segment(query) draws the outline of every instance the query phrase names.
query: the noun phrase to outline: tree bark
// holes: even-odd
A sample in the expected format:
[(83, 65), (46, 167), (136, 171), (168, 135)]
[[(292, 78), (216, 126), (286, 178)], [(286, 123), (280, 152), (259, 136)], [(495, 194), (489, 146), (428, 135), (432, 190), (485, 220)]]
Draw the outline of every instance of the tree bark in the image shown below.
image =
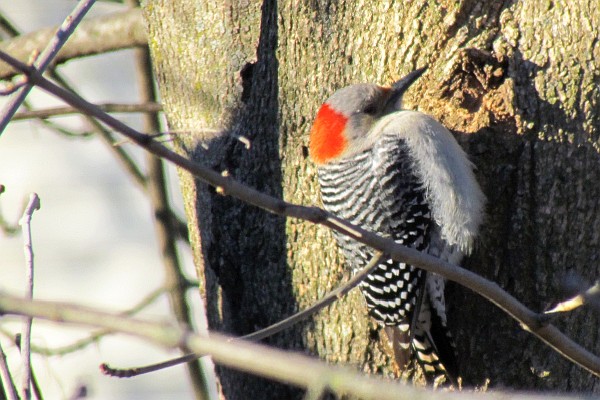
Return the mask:
[[(177, 132), (176, 150), (251, 186), (288, 201), (309, 205), (320, 205), (315, 167), (308, 160), (307, 135), (319, 104), (336, 89), (355, 82), (388, 83), (425, 64), (430, 70), (410, 91), (405, 105), (430, 113), (451, 128), (478, 168), (477, 176), (488, 198), (487, 217), (476, 252), (464, 265), (493, 280), (536, 311), (557, 298), (563, 273), (574, 272), (591, 282), (598, 276), (597, 253), (600, 226), (598, 176), (599, 93), (598, 86), (600, 13), (590, 1), (544, 2), (380, 2), (365, 6), (362, 2), (342, 1), (332, 2), (256, 0), (226, 2), (153, 0), (145, 4), (150, 45), (170, 130)], [(239, 202), (180, 173), (195, 261), (211, 328), (240, 335), (262, 328), (306, 307), (349, 276), (329, 231), (304, 222), (285, 220)], [(595, 378), (561, 358), (493, 306), (457, 285), (449, 285), (449, 324), (456, 338), (464, 383), (477, 386), (489, 379), (492, 386), (517, 388), (598, 391)], [(356, 291), (311, 319), (268, 340), (278, 347), (310, 352), (335, 363), (348, 363), (364, 371), (392, 375), (392, 366), (378, 339), (378, 329), (368, 318), (361, 295)], [(222, 369), (218, 370), (226, 398), (286, 398), (299, 395), (295, 390)], [(600, 352), (596, 314), (584, 309), (557, 321), (567, 333), (595, 353)], [(238, 136), (248, 137), (252, 146), (248, 149)]]

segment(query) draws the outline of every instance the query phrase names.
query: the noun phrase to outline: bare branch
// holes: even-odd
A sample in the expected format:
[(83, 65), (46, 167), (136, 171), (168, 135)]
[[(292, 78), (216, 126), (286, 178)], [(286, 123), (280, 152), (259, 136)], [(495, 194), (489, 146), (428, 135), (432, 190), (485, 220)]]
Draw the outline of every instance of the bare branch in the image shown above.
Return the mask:
[[(53, 348), (40, 347), (33, 344), (31, 345), (32, 352), (46, 356), (62, 356), (82, 349), (96, 342), (103, 337), (114, 332), (107, 330), (100, 330), (90, 334), (91, 335), (64, 346)], [(170, 289), (163, 287), (159, 287), (148, 294), (136, 304), (129, 309), (119, 313), (119, 315), (126, 316), (132, 316), (136, 314), (153, 303), (163, 294)], [(13, 333), (0, 326), (0, 334), (1, 334), (18, 344)], [(194, 281), (186, 281), (186, 289), (197, 288), (199, 283)]]
[(92, 138), (96, 132), (89, 130), (75, 131), (69, 128), (64, 127), (57, 123), (52, 121), (43, 119), (39, 119), (40, 124), (49, 130), (60, 135), (64, 137), (70, 138), (85, 139)]
[(40, 385), (34, 370), (32, 366), (31, 370), (31, 374), (32, 382), (31, 380), (34, 395), (37, 400), (43, 400), (43, 397)]
[[(263, 329), (241, 337), (239, 339), (250, 341), (258, 341), (278, 333), (324, 308), (345, 295), (367, 277), (378, 265), (383, 256), (380, 252), (376, 252), (368, 264), (361, 272), (357, 274), (346, 283), (328, 294), (311, 306), (283, 320)], [(156, 371), (176, 365), (192, 361), (204, 355), (190, 353), (183, 356), (162, 362), (141, 367), (122, 369), (111, 368), (104, 364), (102, 369), (105, 374), (122, 378), (128, 378)]]
[[(58, 54), (54, 62), (59, 63), (75, 58), (146, 45), (147, 37), (141, 10), (136, 8), (131, 10), (93, 18), (86, 18), (78, 27), (76, 31)], [(17, 37), (17, 38), (0, 43), (0, 50), (12, 54), (22, 62), (26, 62), (32, 53), (41, 51), (56, 33), (57, 27), (41, 30)], [(7, 65), (1, 65), (0, 70), (0, 79), (7, 79), (18, 73), (15, 69)]]
[(344, 296), (366, 278), (376, 268), (383, 257), (382, 252), (376, 251), (368, 264), (364, 267), (362, 271), (353, 276), (347, 283), (330, 292), (320, 300), (306, 309), (291, 316), (279, 322), (268, 327), (242, 337), (245, 340), (257, 341), (273, 335), (285, 329), (319, 311)]
[[(23, 233), (25, 258), (26, 262), (26, 298), (33, 299), (34, 277), (34, 258), (31, 229), (31, 220), (34, 211), (40, 209), (40, 201), (37, 194), (32, 193), (28, 204), (19, 223), (22, 227)], [(24, 322), (21, 351), (23, 364), (22, 393), (22, 398), (26, 400), (31, 399), (31, 338), (32, 318), (26, 318)]]
[(600, 295), (600, 281), (596, 281), (595, 284), (588, 289), (578, 294), (577, 295), (559, 303), (551, 309), (544, 313), (548, 314), (571, 311), (585, 304), (592, 302), (598, 302)]
[[(95, 2), (95, 0), (82, 0), (67, 17), (61, 26), (56, 30), (54, 35), (51, 37), (44, 49), (34, 63), (35, 67), (42, 73), (46, 70), (77, 26)], [(12, 117), (25, 99), (33, 85), (27, 84), (11, 97), (0, 115), (0, 135)], [(38, 54), (39, 50), (36, 49), (27, 56), (29, 57), (33, 54)]]
[[(83, 113), (82, 118), (92, 126), (92, 130), (100, 136), (100, 137), (124, 168), (138, 186), (145, 189), (147, 183), (146, 178), (140, 168), (128, 152), (122, 147), (118, 146), (114, 146), (116, 139), (113, 133), (94, 118)], [(69, 84), (65, 78), (55, 70), (50, 70), (49, 75), (61, 85), (65, 90), (75, 91), (73, 87)], [(49, 121), (44, 121), (44, 123), (49, 123)]]
[[(112, 132), (94, 118), (84, 114), (81, 116), (91, 125), (94, 132), (99, 134), (104, 143), (107, 144), (109, 149), (121, 163), (124, 168), (138, 186), (144, 190), (148, 190), (147, 179), (137, 165), (135, 161), (125, 149), (121, 146), (113, 146), (116, 141)], [(173, 210), (169, 209), (169, 216), (180, 239), (189, 245), (187, 224), (179, 218)], [(67, 81), (55, 69), (51, 69), (48, 74), (62, 86), (68, 90), (75, 91)], [(64, 134), (69, 134), (57, 126), (51, 126), (52, 129), (59, 130)], [(42, 123), (47, 125), (52, 123), (46, 120), (42, 120)], [(84, 135), (77, 135), (80, 137)]]
[(103, 362), (100, 366), (100, 371), (105, 375), (120, 378), (129, 378), (161, 370), (185, 363), (195, 361), (205, 356), (206, 355), (199, 355), (194, 353), (190, 353), (179, 357), (142, 367), (124, 368), (114, 368)]
[[(147, 340), (167, 348), (184, 348), (199, 354), (209, 354), (219, 363), (232, 368), (303, 388), (326, 386), (331, 392), (341, 395), (352, 395), (363, 399), (396, 400), (400, 398), (456, 400), (489, 398), (488, 394), (469, 392), (450, 392), (432, 391), (374, 377), (365, 376), (348, 368), (330, 365), (301, 354), (275, 349), (262, 345), (238, 340), (219, 334), (199, 335), (177, 326), (124, 317), (66, 303), (23, 299), (0, 292), (0, 312), (51, 320), (63, 323), (72, 323), (109, 329)], [(546, 399), (547, 395), (540, 396), (509, 393), (496, 395), (503, 399), (538, 400)]]
[[(96, 342), (103, 337), (114, 332), (106, 330), (100, 330), (93, 333), (89, 336), (76, 341), (75, 342), (61, 347), (49, 349), (36, 346), (31, 347), (34, 353), (42, 354), (48, 356), (59, 356), (71, 353), (84, 348), (91, 344)], [(160, 287), (147, 294), (142, 300), (131, 308), (119, 314), (125, 316), (133, 316), (156, 301), (161, 295), (165, 293), (168, 289)]]
[[(102, 111), (109, 113), (134, 113), (157, 112), (162, 111), (162, 105), (155, 102), (147, 102), (149, 103), (135, 104), (124, 104), (106, 103), (97, 105)], [(62, 116), (72, 114), (80, 114), (81, 111), (72, 107), (55, 107), (45, 109), (24, 111), (16, 114), (12, 119), (13, 121), (33, 118), (42, 119), (57, 116)]]
[(0, 342), (0, 374), (1, 382), (3, 382), (4, 389), (7, 394), (9, 400), (19, 400), (18, 394), (7, 363), (6, 356)]
[(3, 13), (0, 13), (0, 28), (5, 31), (8, 35), (13, 36), (14, 36), (18, 35), (18, 31), (17, 29), (11, 21), (9, 21)]
[[(147, 189), (146, 179), (133, 159), (123, 147), (113, 146), (115, 140), (111, 132), (95, 119), (83, 114), (83, 118), (91, 125), (93, 129), (108, 146), (109, 150), (113, 153), (136, 183), (143, 189)], [(129, 19), (136, 20), (129, 22), (132, 30), (142, 34), (144, 41), (138, 45), (145, 44), (145, 32), (139, 8), (126, 13), (97, 19), (90, 19), (82, 22), (77, 30), (66, 45), (69, 49), (69, 43), (77, 42), (84, 32), (88, 31), (87, 24), (92, 23), (97, 24), (96, 29), (102, 31), (103, 19), (111, 19), (118, 28), (121, 24), (125, 25)], [(93, 132), (74, 133), (50, 121), (42, 119), (45, 115), (35, 115), (43, 125), (66, 136), (82, 138), (91, 136)], [(185, 243), (189, 244), (187, 226), (173, 211), (169, 210), (171, 219), (175, 229), (179, 236)], [(67, 81), (53, 67), (49, 67), (49, 74), (51, 78), (67, 89), (74, 90)], [(10, 35), (17, 36), (20, 32), (0, 14), (0, 25), (6, 29)], [(162, 107), (155, 103), (140, 106), (140, 111), (155, 111), (154, 107)], [(9, 226), (2, 220), (0, 214), (0, 224), (8, 234), (12, 233)], [(111, 112), (110, 107), (115, 106), (113, 112), (123, 111), (119, 105), (106, 105), (106, 111)], [(122, 38), (123, 29), (110, 30), (110, 24), (106, 29), (112, 34), (118, 31), (118, 38)], [(103, 37), (103, 44), (107, 43), (107, 35), (93, 36), (92, 38)], [(12, 120), (19, 119), (20, 112)], [(53, 34), (54, 30), (49, 30), (48, 35)], [(66, 107), (50, 110), (66, 109)], [(90, 35), (95, 32), (90, 30)], [(27, 102), (22, 103), (27, 107)], [(37, 112), (44, 113), (41, 109)], [(24, 118), (27, 113), (22, 113)], [(120, 22), (120, 16), (124, 18)], [(5, 65), (0, 65), (1, 69)]]
[(223, 192), (247, 203), (276, 214), (305, 220), (331, 228), (388, 255), (395, 260), (399, 260), (440, 275), (472, 290), (490, 301), (520, 323), (522, 327), (532, 333), (564, 357), (600, 377), (600, 358), (590, 353), (567, 337), (548, 321), (546, 316), (533, 312), (494, 283), (472, 272), (411, 248), (400, 245), (390, 239), (384, 238), (340, 219), (319, 208), (295, 205), (273, 197), (244, 185), (209, 168), (190, 160), (155, 141), (149, 136), (139, 132), (100, 110), (79, 96), (61, 88), (44, 78), (34, 69), (5, 54), (0, 52), (0, 59), (14, 66), (28, 75), (31, 82), (73, 106), (80, 108), (126, 136), (148, 151), (170, 161), (209, 185), (222, 188)]

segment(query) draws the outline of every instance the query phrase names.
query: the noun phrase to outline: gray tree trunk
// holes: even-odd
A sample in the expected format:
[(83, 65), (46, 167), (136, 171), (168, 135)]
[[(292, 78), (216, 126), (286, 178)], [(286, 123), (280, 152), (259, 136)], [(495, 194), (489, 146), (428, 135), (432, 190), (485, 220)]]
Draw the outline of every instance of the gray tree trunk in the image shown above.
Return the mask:
[[(307, 138), (312, 120), (321, 102), (336, 89), (358, 81), (388, 83), (419, 66), (429, 65), (429, 71), (410, 92), (406, 104), (434, 115), (452, 129), (477, 166), (479, 180), (488, 198), (487, 217), (477, 251), (463, 265), (493, 280), (536, 311), (556, 299), (563, 274), (573, 271), (591, 282), (598, 276), (600, 158), (597, 149), (599, 126), (600, 11), (588, 0), (566, 2), (407, 2), (295, 1), (256, 0), (225, 2), (153, 0), (145, 4), (151, 50), (171, 131), (177, 131), (176, 150), (269, 194), (304, 205), (320, 205), (315, 169), (308, 159)], [(206, 298), (210, 328), (239, 335), (255, 331), (308, 306), (348, 277), (329, 231), (304, 222), (279, 218), (223, 195), (180, 173), (201, 292)], [(492, 386), (534, 389), (598, 391), (596, 378), (561, 358), (489, 303), (457, 285), (449, 285), (450, 325), (457, 342), (464, 383), (477, 386), (489, 379)], [(391, 364), (378, 339), (378, 328), (368, 319), (362, 298), (355, 292), (317, 316), (268, 340), (274, 346), (309, 352), (333, 362), (351, 364), (364, 371), (391, 374)], [(219, 370), (226, 398), (286, 398), (298, 392), (238, 373)], [(593, 352), (600, 353), (597, 314), (582, 309), (557, 321), (566, 332)], [(235, 137), (240, 135), (251, 139), (250, 149)]]

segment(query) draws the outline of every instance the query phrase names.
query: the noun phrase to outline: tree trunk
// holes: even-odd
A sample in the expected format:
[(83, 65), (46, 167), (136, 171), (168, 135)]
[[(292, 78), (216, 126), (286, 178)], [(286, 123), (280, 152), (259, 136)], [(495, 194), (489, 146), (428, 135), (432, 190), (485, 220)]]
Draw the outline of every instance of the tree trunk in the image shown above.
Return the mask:
[[(247, 0), (228, 2), (154, 0), (145, 3), (150, 45), (170, 129), (176, 132), (176, 150), (257, 189), (292, 202), (308, 205), (320, 205), (315, 167), (308, 160), (307, 135), (319, 104), (336, 89), (355, 82), (389, 83), (417, 67), (429, 65), (429, 72), (410, 90), (406, 104), (434, 115), (453, 131), (478, 168), (478, 178), (488, 198), (487, 216), (477, 251), (464, 265), (491, 279), (536, 311), (556, 298), (563, 273), (575, 272), (591, 282), (598, 276), (597, 253), (600, 219), (598, 209), (600, 169), (597, 145), (600, 112), (598, 86), (600, 13), (590, 1), (552, 2), (426, 2), (381, 2), (366, 6), (361, 2)], [(329, 231), (298, 220), (285, 220), (246, 205), (180, 173), (201, 291), (206, 298), (210, 328), (239, 335), (267, 326), (312, 303), (349, 277)], [(489, 378), (492, 386), (597, 391), (593, 376), (560, 357), (487, 302), (457, 285), (449, 285), (449, 324), (456, 338), (464, 383), (477, 386)], [(362, 297), (356, 291), (311, 319), (267, 340), (271, 345), (313, 353), (333, 362), (351, 364), (364, 371), (392, 374), (391, 364), (378, 340), (378, 329), (368, 318)], [(226, 398), (287, 398), (298, 392), (242, 374), (219, 369)], [(556, 321), (567, 333), (593, 352), (599, 353), (598, 317), (584, 309)], [(247, 149), (240, 136), (250, 139), (251, 147)]]

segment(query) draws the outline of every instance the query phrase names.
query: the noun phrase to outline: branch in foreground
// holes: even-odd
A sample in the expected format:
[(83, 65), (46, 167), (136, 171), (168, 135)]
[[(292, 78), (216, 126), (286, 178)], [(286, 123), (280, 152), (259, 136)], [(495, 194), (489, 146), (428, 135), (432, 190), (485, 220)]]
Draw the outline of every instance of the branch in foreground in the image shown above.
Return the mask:
[[(232, 368), (303, 388), (322, 386), (337, 394), (357, 396), (363, 399), (396, 400), (400, 398), (456, 400), (474, 399), (487, 399), (490, 395), (483, 393), (464, 392), (458, 393), (432, 391), (374, 377), (368, 377), (344, 367), (333, 366), (300, 354), (275, 349), (254, 343), (250, 343), (218, 334), (207, 336), (201, 336), (182, 328), (166, 324), (128, 318), (85, 307), (79, 307), (65, 303), (23, 299), (0, 292), (0, 313), (13, 314), (50, 320), (65, 323), (72, 323), (109, 329), (151, 341), (158, 345), (168, 348), (183, 348), (197, 353), (210, 355), (219, 363)], [(498, 396), (504, 399), (533, 400), (547, 399), (547, 395), (539, 396), (509, 393)]]
[[(64, 346), (55, 348), (45, 348), (33, 345), (32, 346), (32, 352), (46, 356), (62, 356), (82, 349), (91, 344), (98, 342), (103, 337), (113, 333), (112, 331), (106, 330), (99, 330), (86, 337)], [(147, 294), (141, 301), (129, 309), (119, 313), (118, 315), (127, 316), (131, 316), (135, 315), (153, 303), (164, 293), (169, 290), (168, 288), (160, 287)], [(0, 333), (8, 337), (12, 336), (11, 333), (0, 328)]]
[[(56, 356), (62, 356), (83, 349), (89, 345), (97, 342), (104, 336), (115, 333), (111, 331), (102, 329), (91, 333), (86, 337), (69, 344), (60, 347), (50, 348), (38, 346), (32, 344), (31, 348), (33, 353), (49, 357)], [(146, 296), (131, 308), (117, 314), (124, 316), (134, 316), (157, 300), (162, 294), (169, 290), (169, 288), (159, 287), (146, 295)], [(18, 345), (14, 334), (0, 325), (0, 334), (13, 341)], [(199, 283), (195, 281), (186, 281), (186, 288), (188, 290), (193, 288), (197, 289)]]
[[(362, 271), (354, 276), (345, 284), (330, 292), (317, 302), (306, 309), (294, 314), (287, 318), (263, 329), (241, 337), (239, 339), (250, 341), (258, 341), (278, 333), (324, 308), (342, 297), (359, 284), (377, 267), (383, 256), (380, 252), (376, 252), (368, 264)], [(145, 366), (125, 369), (112, 368), (105, 364), (102, 364), (101, 369), (105, 375), (114, 376), (121, 378), (128, 378), (156, 371), (192, 361), (204, 355), (191, 353), (173, 359), (158, 363)]]
[(35, 68), (26, 65), (0, 51), (0, 59), (26, 73), (31, 83), (60, 98), (67, 103), (98, 119), (112, 128), (120, 132), (148, 151), (171, 162), (187, 171), (203, 182), (220, 189), (223, 193), (275, 214), (301, 219), (328, 227), (386, 254), (395, 260), (405, 262), (442, 276), (474, 291), (494, 304), (520, 323), (523, 328), (532, 333), (565, 358), (600, 377), (600, 358), (592, 354), (573, 341), (548, 322), (548, 317), (532, 311), (494, 283), (472, 272), (413, 249), (398, 244), (334, 216), (319, 208), (302, 206), (288, 203), (242, 184), (207, 167), (188, 159), (157, 142), (150, 136), (141, 133), (102, 111), (79, 96), (61, 88), (41, 76)]

